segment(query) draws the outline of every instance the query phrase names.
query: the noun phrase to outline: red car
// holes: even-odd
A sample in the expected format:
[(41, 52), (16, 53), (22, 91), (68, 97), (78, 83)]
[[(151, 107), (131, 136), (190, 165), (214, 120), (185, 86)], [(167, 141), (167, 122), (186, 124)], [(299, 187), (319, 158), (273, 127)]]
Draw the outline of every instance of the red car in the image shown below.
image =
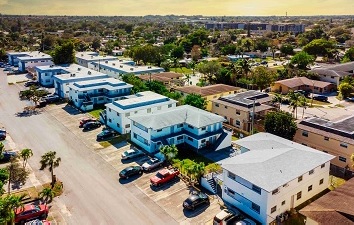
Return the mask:
[(175, 169), (165, 169), (167, 168), (160, 170), (156, 175), (150, 178), (151, 185), (155, 186), (159, 186), (168, 182), (172, 180), (178, 176), (179, 175), (179, 171)]
[(96, 122), (97, 120), (98, 119), (90, 118), (84, 118), (80, 120), (79, 128), (82, 128), (86, 123), (91, 122)]
[(42, 205), (26, 205), (15, 210), (15, 223), (21, 222), (24, 221), (32, 220), (40, 217), (41, 218), (46, 218), (48, 214), (48, 208), (46, 205), (40, 204)]

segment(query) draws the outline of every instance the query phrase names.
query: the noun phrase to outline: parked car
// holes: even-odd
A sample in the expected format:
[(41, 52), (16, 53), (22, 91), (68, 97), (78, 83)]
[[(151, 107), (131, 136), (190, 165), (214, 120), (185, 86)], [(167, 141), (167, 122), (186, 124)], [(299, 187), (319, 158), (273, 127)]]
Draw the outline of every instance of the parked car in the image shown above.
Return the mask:
[(257, 225), (256, 222), (253, 221), (253, 220), (246, 218), (242, 220), (237, 222), (236, 225)]
[(267, 65), (268, 63), (268, 62), (264, 60), (260, 63), (263, 65)]
[(9, 162), (11, 158), (12, 157), (16, 157), (17, 155), (18, 154), (14, 151), (6, 151), (6, 150), (2, 152), (2, 157), (0, 157), (0, 162)]
[(159, 171), (158, 171), (156, 175), (150, 178), (150, 181), (151, 185), (156, 186), (160, 186), (167, 183), (167, 182), (171, 181), (176, 178), (177, 178), (179, 174), (179, 170), (171, 168), (172, 169), (168, 169), (166, 168)]
[(112, 129), (105, 129), (97, 135), (96, 140), (98, 141), (113, 137), (117, 136), (118, 134), (119, 133)]
[(121, 178), (128, 179), (130, 177), (137, 175), (144, 173), (143, 172), (142, 168), (139, 166), (130, 166), (124, 169), (119, 173), (119, 177)]
[(232, 210), (232, 211), (228, 209), (224, 209), (221, 211), (216, 215), (215, 216), (213, 220), (213, 225), (221, 225), (234, 224), (238, 224), (235, 222), (239, 221), (244, 218), (241, 214), (239, 210), (235, 209)]
[(328, 101), (328, 97), (323, 95), (315, 94), (313, 94), (312, 97), (314, 100), (322, 101), (327, 102)]
[(302, 90), (295, 90), (294, 93), (299, 93), (305, 96), (306, 97), (308, 97), (310, 93), (308, 91)]
[(0, 140), (5, 140), (6, 138), (6, 130), (4, 129), (0, 129)]
[(37, 205), (29, 204), (31, 205), (24, 205), (23, 207), (19, 207), (19, 208), (15, 210), (15, 223), (23, 222), (39, 218), (45, 219), (47, 217), (49, 209), (48, 210), (48, 206), (43, 204)]
[(43, 98), (43, 100), (47, 102), (48, 103), (52, 103), (57, 102), (61, 99), (60, 98), (58, 95), (54, 94), (50, 95), (48, 95)]
[(210, 204), (209, 198), (205, 193), (201, 192), (193, 192), (183, 203), (183, 207), (186, 209), (190, 210), (194, 210), (198, 207), (205, 204)]
[(43, 100), (41, 100), (37, 103), (39, 104), (35, 106), (38, 108), (41, 108), (46, 106), (47, 104), (47, 102)]
[(80, 120), (79, 128), (82, 128), (85, 124), (89, 122), (94, 122), (99, 120), (92, 118), (84, 118)]
[(50, 221), (46, 220), (42, 220), (36, 219), (37, 220), (33, 220), (25, 223), (25, 225), (51, 225), (52, 223)]
[(130, 149), (126, 151), (125, 151), (121, 154), (121, 158), (124, 159), (130, 159), (138, 157), (143, 155), (145, 154), (141, 151), (137, 149)]
[(347, 101), (354, 102), (354, 97), (349, 97), (348, 96)]
[(147, 162), (145, 162), (142, 166), (144, 171), (150, 171), (161, 166), (162, 166), (163, 162), (164, 161), (162, 161), (157, 158), (152, 158)]
[(39, 86), (39, 82), (37, 81), (28, 81), (23, 85), (26, 87), (35, 86)]
[(88, 122), (83, 125), (83, 130), (86, 131), (95, 129), (101, 126), (102, 125), (101, 122), (97, 121), (91, 121), (93, 122)]
[(14, 70), (10, 67), (5, 67), (3, 71), (9, 71), (9, 72)]

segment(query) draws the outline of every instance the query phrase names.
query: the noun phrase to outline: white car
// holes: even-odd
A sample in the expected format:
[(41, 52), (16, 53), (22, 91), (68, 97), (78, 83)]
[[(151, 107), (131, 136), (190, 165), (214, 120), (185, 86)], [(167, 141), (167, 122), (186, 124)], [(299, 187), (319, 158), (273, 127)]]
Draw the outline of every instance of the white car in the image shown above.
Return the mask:
[(143, 164), (142, 167), (144, 171), (150, 171), (158, 167), (162, 166), (163, 163), (164, 162), (157, 158), (151, 158), (151, 159)]
[(141, 151), (136, 149), (130, 149), (126, 151), (121, 154), (121, 158), (124, 159), (129, 159), (144, 155), (145, 154)]
[(250, 219), (246, 219), (248, 218), (244, 219), (236, 223), (236, 225), (256, 225), (256, 223)]

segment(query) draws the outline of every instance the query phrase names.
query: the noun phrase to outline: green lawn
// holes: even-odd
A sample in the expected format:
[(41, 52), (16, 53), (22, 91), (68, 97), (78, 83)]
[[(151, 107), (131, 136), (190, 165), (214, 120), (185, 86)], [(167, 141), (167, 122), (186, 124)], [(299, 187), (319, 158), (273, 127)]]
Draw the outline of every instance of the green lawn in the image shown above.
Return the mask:
[(330, 184), (329, 189), (332, 190), (333, 190), (338, 187), (344, 184), (345, 182), (345, 180), (341, 178), (333, 176), (334, 175), (331, 175), (329, 180)]
[(178, 73), (181, 73), (190, 74), (194, 72), (190, 69), (185, 67), (180, 67), (176, 68), (170, 68), (170, 71)]
[(104, 148), (108, 147), (112, 145), (114, 146), (115, 145), (122, 142), (122, 141), (126, 141), (129, 135), (129, 134), (125, 135), (120, 135), (109, 140), (105, 141), (102, 141), (98, 143)]
[(232, 136), (232, 141), (235, 141), (239, 139), (238, 137)]
[(100, 113), (100, 112), (104, 110), (102, 109), (95, 109), (91, 111), (88, 113), (95, 118), (98, 119), (99, 119)]
[(311, 99), (308, 99), (308, 104), (311, 105), (311, 102), (314, 104), (312, 105), (329, 105), (332, 103), (326, 102), (315, 100), (313, 100), (313, 103), (312, 101)]

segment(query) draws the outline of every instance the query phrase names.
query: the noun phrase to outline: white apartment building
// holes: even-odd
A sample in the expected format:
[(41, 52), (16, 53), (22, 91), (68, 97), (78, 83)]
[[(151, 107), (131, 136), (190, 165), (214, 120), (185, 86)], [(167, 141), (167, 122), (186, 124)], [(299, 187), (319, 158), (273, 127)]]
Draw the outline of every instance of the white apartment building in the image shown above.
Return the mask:
[(45, 53), (37, 51), (33, 51), (33, 52), (7, 52), (9, 65), (18, 66), (18, 70), (21, 72), (25, 72), (28, 68), (33, 68), (36, 66), (54, 65), (53, 61), (51, 56)]
[(106, 125), (112, 128), (118, 132), (122, 134), (129, 133), (131, 129), (131, 120), (128, 118), (133, 115), (142, 115), (170, 108), (176, 107), (177, 101), (174, 100), (167, 97), (150, 91), (142, 92), (133, 95), (126, 96), (121, 100), (115, 101), (112, 103), (106, 104), (105, 117)]
[(122, 81), (112, 78), (104, 78), (102, 79), (98, 79), (88, 80), (75, 82), (69, 84), (69, 99), (73, 101), (74, 105), (78, 108), (84, 111), (91, 110), (93, 109), (95, 105), (110, 103), (114, 101), (122, 99), (123, 96), (130, 95), (133, 86)]
[(223, 178), (222, 196), (224, 201), (240, 209), (247, 214), (263, 224), (269, 224), (275, 221), (283, 213), (303, 203), (317, 194), (325, 190), (328, 186), (330, 162), (334, 157), (326, 153), (315, 150), (311, 148), (279, 137), (268, 133), (258, 133), (251, 136), (241, 139), (235, 142), (243, 153), (219, 162), (223, 169), (222, 180)]
[(117, 57), (115, 56), (100, 56), (99, 53), (95, 52), (77, 52), (75, 55), (76, 60), (77, 64), (87, 68), (89, 63), (94, 62), (103, 62), (108, 61), (117, 60)]

